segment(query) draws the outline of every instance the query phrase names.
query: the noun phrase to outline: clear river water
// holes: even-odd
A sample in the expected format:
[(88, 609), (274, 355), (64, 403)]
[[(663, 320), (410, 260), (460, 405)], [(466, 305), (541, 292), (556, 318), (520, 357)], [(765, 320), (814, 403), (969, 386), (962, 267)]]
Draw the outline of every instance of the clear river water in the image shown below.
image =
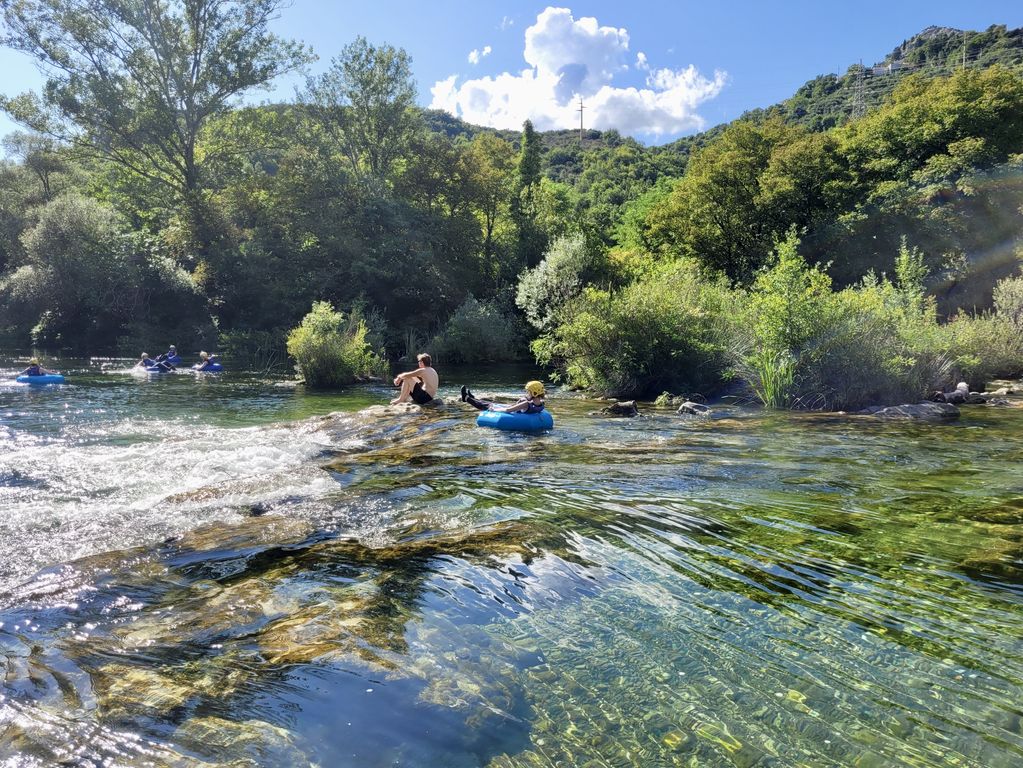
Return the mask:
[(317, 395), (280, 379), (252, 374), (131, 376), (124, 361), (58, 361), (68, 384), (33, 388), (12, 383), (19, 362), (0, 357), (0, 765), (9, 768), (44, 766), (586, 766), (1019, 766), (1023, 759), (1023, 396), (1002, 407), (965, 406), (958, 422), (938, 424), (719, 406), (708, 419), (647, 407), (634, 420), (602, 417), (597, 402), (552, 388), (548, 402), (557, 427), (539, 436), (476, 428), (473, 411), (457, 401), (457, 385), (470, 382), (478, 394), (513, 397), (535, 370), (442, 373), (447, 407), (426, 411), (385, 407), (392, 389), (376, 385)]

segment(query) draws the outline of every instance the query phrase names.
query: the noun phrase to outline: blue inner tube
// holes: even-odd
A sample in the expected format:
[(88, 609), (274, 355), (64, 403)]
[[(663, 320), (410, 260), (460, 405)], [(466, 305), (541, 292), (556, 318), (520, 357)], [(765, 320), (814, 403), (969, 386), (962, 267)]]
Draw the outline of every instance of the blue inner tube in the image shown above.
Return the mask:
[(143, 370), (147, 373), (152, 374), (166, 374), (171, 372), (171, 371), (161, 367), (158, 365), (154, 365), (150, 366), (143, 366)]
[(501, 412), (488, 410), (480, 412), (476, 422), (478, 426), (510, 431), (520, 431), (535, 432), (553, 429), (554, 423), (552, 415), (546, 410), (534, 414)]
[(16, 381), (20, 383), (36, 385), (59, 384), (63, 384), (65, 380), (64, 376), (60, 374), (24, 375), (17, 376)]
[(181, 357), (177, 355), (172, 356), (165, 357), (165, 361), (173, 365), (179, 365), (182, 361)]
[(200, 364), (193, 365), (193, 369), (202, 372), (219, 372), (223, 371), (223, 366), (219, 363), (215, 362), (211, 363), (204, 368), (200, 368)]

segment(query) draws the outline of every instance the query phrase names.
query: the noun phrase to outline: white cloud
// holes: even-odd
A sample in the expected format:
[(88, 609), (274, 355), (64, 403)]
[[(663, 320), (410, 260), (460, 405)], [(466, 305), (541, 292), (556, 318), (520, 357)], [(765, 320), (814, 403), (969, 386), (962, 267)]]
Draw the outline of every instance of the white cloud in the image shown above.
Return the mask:
[(515, 21), (510, 17), (504, 15), (499, 25), (499, 30), (503, 31), (513, 26)]
[(482, 50), (474, 49), (468, 54), (468, 62), (474, 65), (478, 64), (480, 60), (488, 55), (493, 51), (490, 45), (484, 46)]
[[(433, 85), (431, 107), (446, 110), (472, 123), (517, 130), (527, 118), (540, 130), (572, 127), (578, 123), (578, 98), (584, 100), (587, 127), (603, 130), (614, 128), (625, 134), (668, 135), (702, 127), (704, 122), (697, 112), (699, 105), (717, 95), (728, 80), (724, 72), (715, 72), (711, 79), (701, 74), (692, 66), (678, 70), (652, 68), (643, 52), (636, 54), (634, 67), (647, 73), (644, 87), (622, 87), (612, 84), (616, 77), (630, 72), (629, 35), (626, 29), (602, 26), (592, 16), (575, 19), (569, 9), (549, 7), (538, 15), (536, 22), (524, 32), (524, 55), (528, 67), (517, 73), (507, 73), (462, 81), (455, 74)], [(477, 64), (490, 50), (489, 46), (469, 54), (470, 63)]]

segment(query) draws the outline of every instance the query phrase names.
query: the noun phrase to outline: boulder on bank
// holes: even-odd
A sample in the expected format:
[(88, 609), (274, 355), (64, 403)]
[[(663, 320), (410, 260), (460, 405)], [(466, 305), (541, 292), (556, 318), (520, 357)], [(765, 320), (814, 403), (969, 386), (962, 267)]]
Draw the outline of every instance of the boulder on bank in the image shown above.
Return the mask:
[(970, 404), (984, 404), (987, 400), (982, 393), (970, 391), (968, 385), (964, 382), (960, 382), (957, 386), (955, 390), (949, 392), (935, 391), (929, 398), (932, 402), (947, 403), (955, 405)]
[(870, 415), (882, 418), (897, 419), (913, 419), (933, 421), (945, 421), (957, 419), (960, 415), (959, 409), (953, 404), (945, 402), (922, 402), (914, 404), (905, 404), (887, 407), (875, 406), (856, 412), (859, 415)]

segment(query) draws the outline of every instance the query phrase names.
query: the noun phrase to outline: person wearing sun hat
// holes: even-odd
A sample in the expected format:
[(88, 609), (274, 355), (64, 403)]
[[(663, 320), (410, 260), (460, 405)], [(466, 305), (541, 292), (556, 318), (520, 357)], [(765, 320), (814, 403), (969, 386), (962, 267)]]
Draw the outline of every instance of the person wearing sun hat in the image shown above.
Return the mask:
[(44, 368), (41, 366), (38, 358), (34, 357), (29, 361), (29, 366), (20, 375), (34, 376), (49, 375), (53, 375), (55, 372)]
[(504, 406), (490, 401), (476, 398), (466, 386), (461, 387), (461, 401), (466, 402), (480, 410), (488, 410), (512, 413), (520, 413), (533, 414), (543, 412), (545, 405), (545, 388), (541, 381), (532, 380), (526, 383), (524, 389), (526, 394), (513, 404)]

